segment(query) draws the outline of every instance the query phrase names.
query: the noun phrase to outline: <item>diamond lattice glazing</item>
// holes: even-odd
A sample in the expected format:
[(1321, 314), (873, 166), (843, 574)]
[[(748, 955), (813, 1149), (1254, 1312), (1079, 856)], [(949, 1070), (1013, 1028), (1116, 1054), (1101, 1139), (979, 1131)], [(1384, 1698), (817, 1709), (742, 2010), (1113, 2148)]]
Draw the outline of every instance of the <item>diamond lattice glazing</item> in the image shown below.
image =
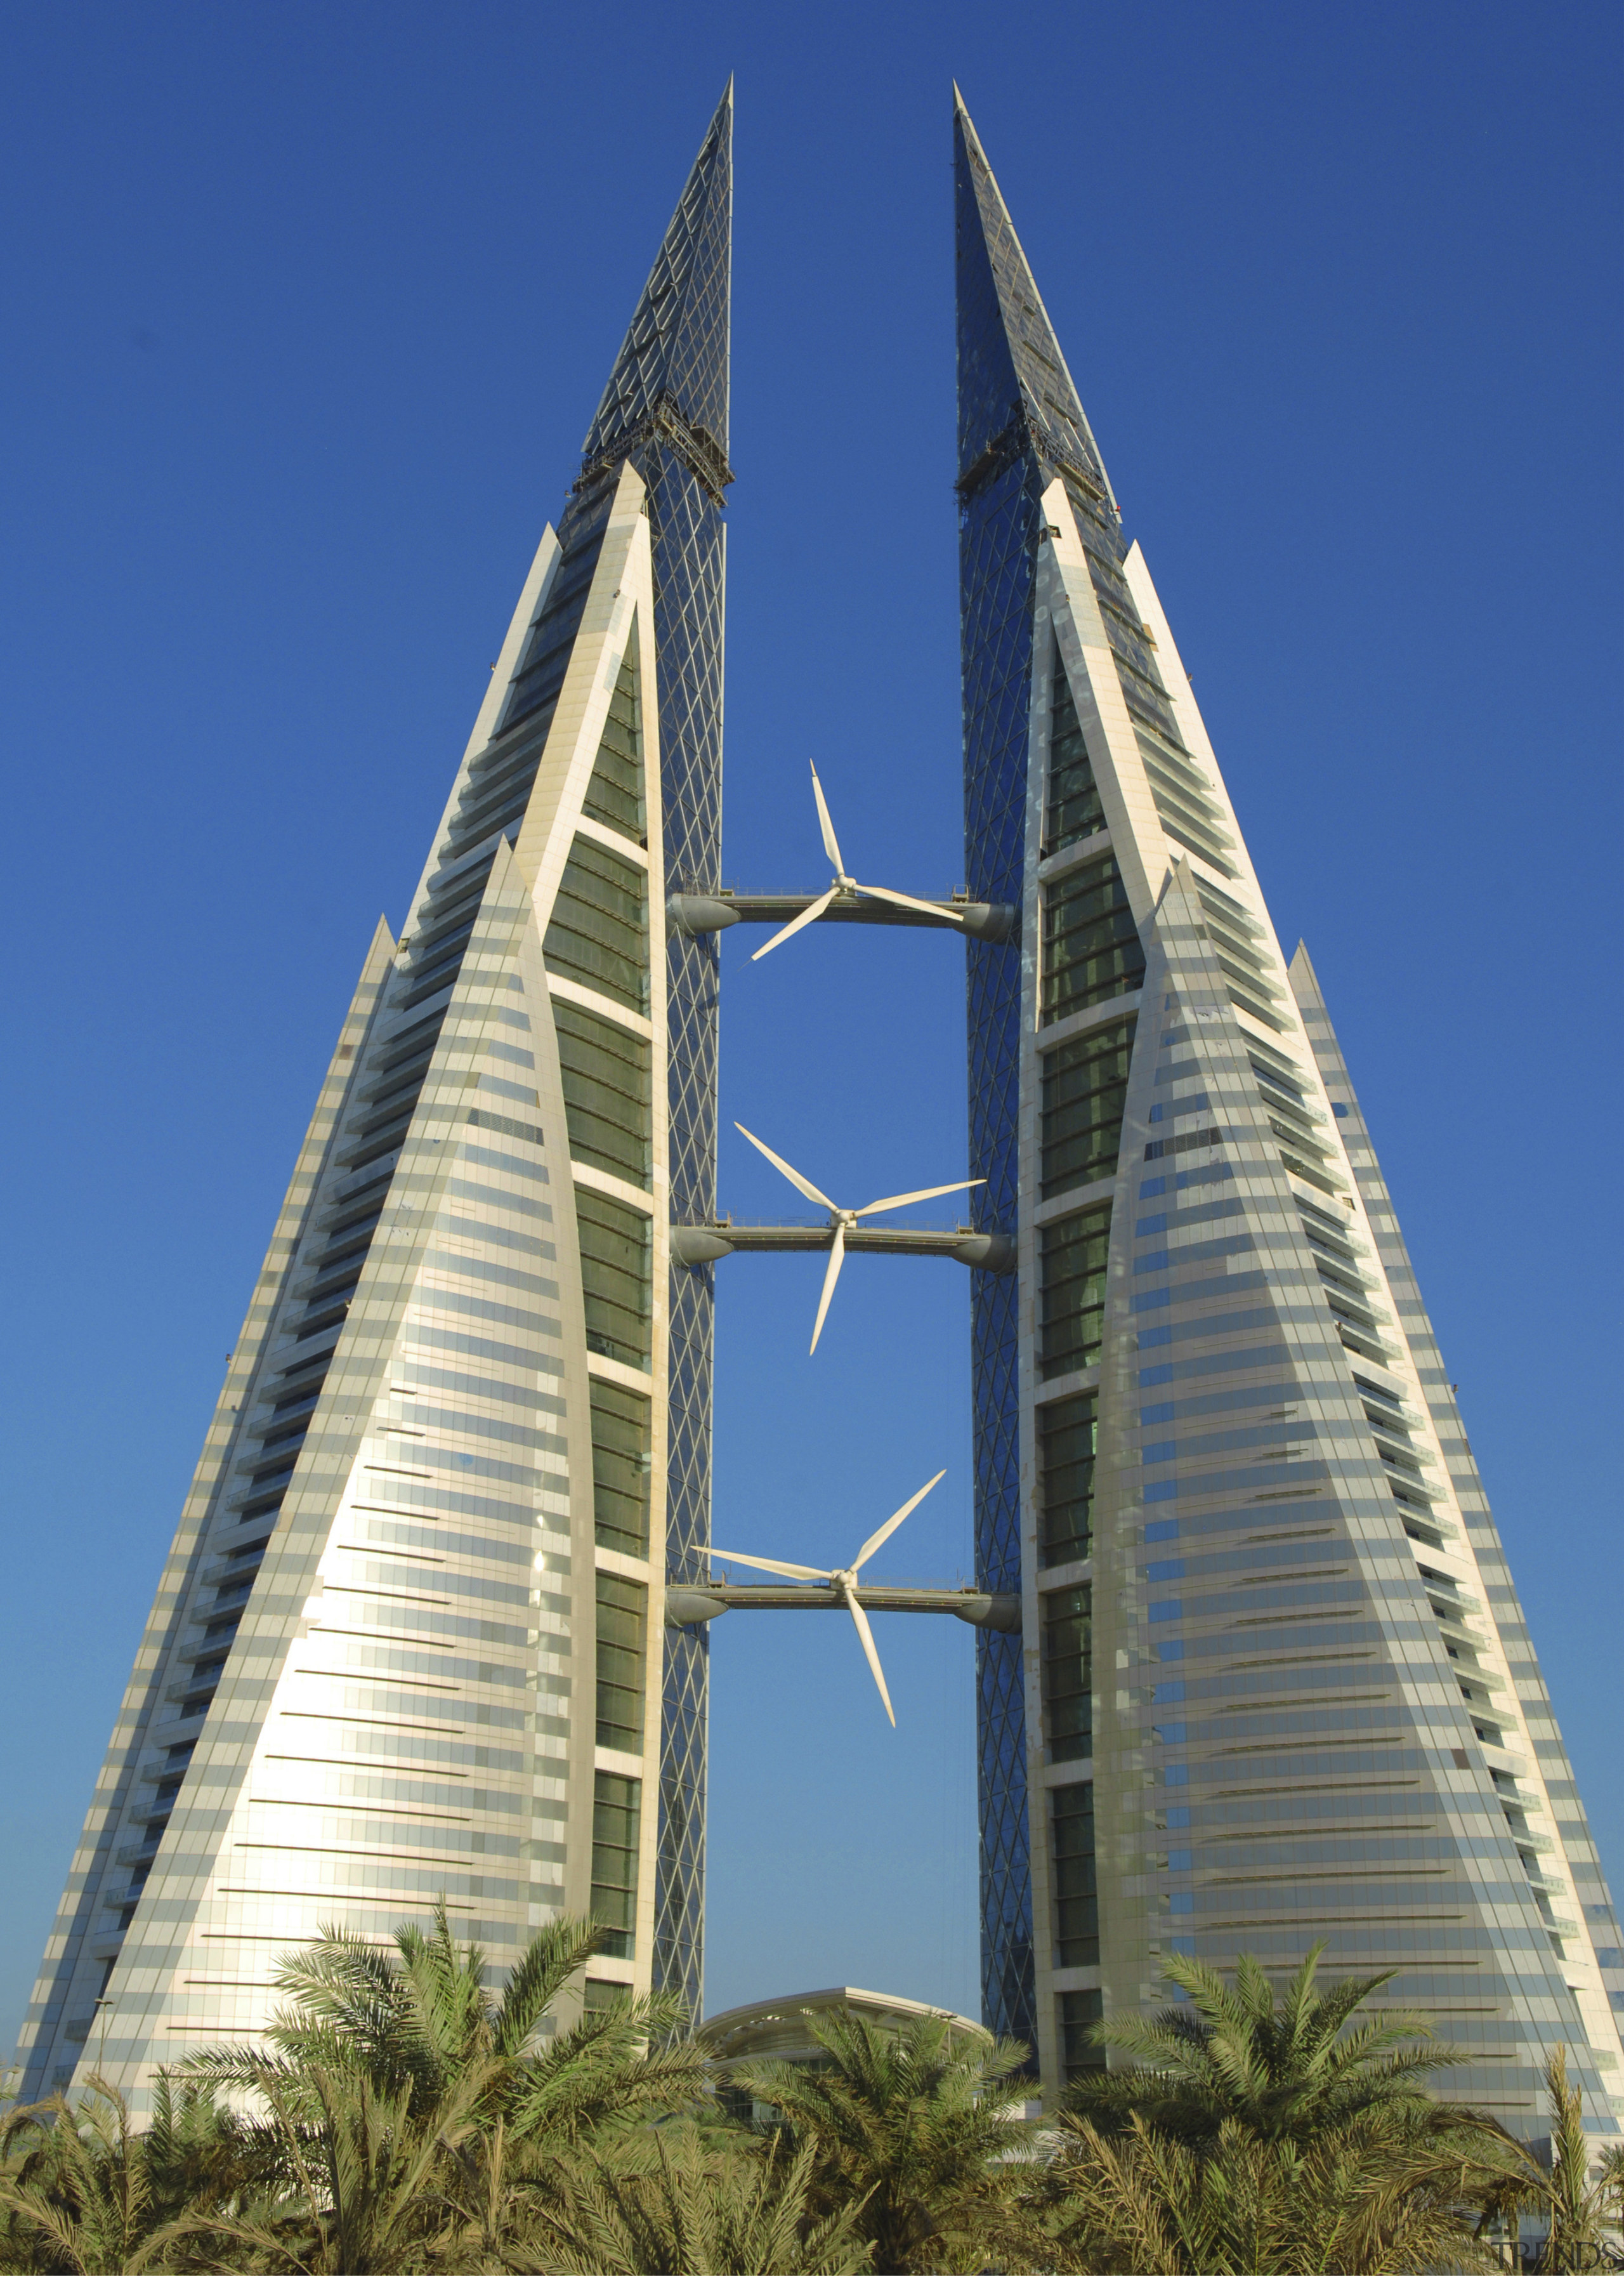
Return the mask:
[[(960, 594), (966, 818), (966, 882), (973, 898), (1021, 905), (1028, 721), (1032, 659), (1033, 573), (1038, 493), (1030, 453), (998, 444), (1018, 417), (1019, 387), (1006, 341), (970, 171), (970, 151), (961, 131), (957, 147), (960, 494)], [(989, 2027), (1036, 2045), (1022, 1657), (1020, 1639), (982, 1633), (977, 1646), (977, 1738), (983, 2004)], [(978, 1586), (1018, 1591), (1021, 1585), (1017, 1282), (981, 1273), (973, 1279), (972, 1319), (975, 1559)], [(1020, 959), (1005, 947), (972, 943), (967, 947), (970, 1174), (987, 1181), (975, 1192), (975, 1222), (990, 1230), (1013, 1230), (1017, 1219)]]
[[(1059, 472), (1091, 527), (1090, 573), (1112, 596), (1112, 643), (1153, 679), (1154, 666), (1117, 593), (1123, 545), (1103, 463), (1028, 267), (973, 128), (960, 107), (955, 118), (956, 237), (960, 600), (967, 884), (973, 898), (1022, 904), (1035, 587), (1042, 491)], [(983, 2013), (990, 2027), (1036, 2044), (1022, 1658), (1018, 1640), (983, 1635), (978, 1646), (978, 1779), (982, 1836), (981, 1909)], [(1017, 1282), (977, 1274), (971, 1301), (977, 1583), (1019, 1591), (1021, 1509)], [(987, 1180), (975, 1197), (976, 1223), (1007, 1232), (1017, 1224), (1021, 971), (1009, 949), (968, 944), (968, 1024), (971, 1173)]]

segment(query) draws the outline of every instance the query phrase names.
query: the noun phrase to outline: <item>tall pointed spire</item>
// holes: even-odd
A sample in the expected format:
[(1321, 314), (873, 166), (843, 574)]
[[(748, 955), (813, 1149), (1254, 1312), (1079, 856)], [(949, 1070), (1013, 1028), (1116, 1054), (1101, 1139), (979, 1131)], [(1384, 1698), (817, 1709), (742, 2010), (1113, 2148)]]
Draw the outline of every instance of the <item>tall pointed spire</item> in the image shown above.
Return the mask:
[(711, 1347), (709, 1276), (669, 1273), (668, 1212), (715, 1190), (715, 945), (665, 938), (665, 858), (711, 879), (719, 856), (731, 89), (667, 232), (558, 533), (543, 535), (398, 945), (380, 930), (332, 1066), (197, 1475), (41, 1974), (20, 2048), (31, 2098), (93, 2063), (145, 2109), (157, 2070), (206, 2038), (262, 2032), (275, 2003), (275, 1952), (333, 1921), (371, 1938), (438, 1898), (503, 1968), (558, 1910), (594, 1914), (608, 1932), (593, 1966), (599, 1992), (673, 1984), (701, 2004), (707, 1665), (702, 1643), (662, 1649), (661, 1593), (669, 1556), (684, 1577), (708, 1550)]
[(1017, 1235), (1018, 1272), (972, 1285), (977, 1585), (1023, 1592), (1023, 1639), (983, 1635), (976, 1646), (983, 2003), (989, 2024), (1033, 2044), (1045, 2080), (1073, 2080), (1103, 2060), (1091, 2035), (1101, 2015), (1156, 2007), (1169, 1952), (1230, 1968), (1240, 1951), (1285, 1971), (1321, 1942), (1339, 1971), (1398, 1970), (1393, 1998), (1420, 1998), (1470, 2052), (1452, 2088), (1523, 2136), (1544, 2131), (1542, 2063), (1565, 2045), (1592, 2126), (1616, 2136), (1620, 2038), (1605, 1970), (1624, 1944), (1438, 1351), (1306, 951), (1287, 968), (1175, 641), (1137, 543), (1128, 550), (1059, 349), (963, 103), (956, 104), (966, 876), (971, 892), (1021, 904), (1023, 950), (968, 943), (969, 1149), (983, 1228)]
[(1028, 439), (1051, 470), (1080, 474), (1115, 505), (1104, 465), (1079, 396), (1009, 214), (959, 90), (954, 87), (954, 122), (959, 333), (959, 470), (961, 482), (972, 477), (983, 459), (1015, 455)]
[[(653, 550), (656, 670), (665, 876), (676, 891), (713, 891), (720, 882), (725, 536), (722, 510), (732, 474), (728, 462), (732, 96), (731, 79), (709, 127), (629, 327), (587, 441), (576, 500), (585, 511), (602, 480), (627, 460), (646, 482)], [(704, 1631), (666, 1631), (654, 1967), (656, 1984), (679, 1992), (694, 2014), (702, 2009), (709, 1648)], [(716, 937), (671, 932), (665, 945), (670, 1214), (674, 1221), (703, 1221), (716, 1214), (719, 961)], [(709, 1574), (714, 1286), (710, 1270), (678, 1269), (670, 1282), (665, 1577), (693, 1584)]]
[(624, 456), (663, 414), (698, 439), (696, 473), (718, 492), (732, 477), (727, 469), (732, 187), (732, 81), (731, 78), (710, 125), (643, 290), (584, 445), (584, 465)]

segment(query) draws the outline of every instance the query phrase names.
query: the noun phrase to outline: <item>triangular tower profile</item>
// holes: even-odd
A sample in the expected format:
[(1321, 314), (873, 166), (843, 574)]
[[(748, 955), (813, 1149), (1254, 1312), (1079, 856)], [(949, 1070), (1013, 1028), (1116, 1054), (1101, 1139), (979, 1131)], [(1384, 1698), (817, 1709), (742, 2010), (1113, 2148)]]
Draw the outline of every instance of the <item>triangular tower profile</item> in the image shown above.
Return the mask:
[(1525, 2136), (1543, 2133), (1541, 2066), (1563, 2043), (1593, 2124), (1618, 2131), (1624, 1944), (1454, 1400), (1306, 950), (1286, 965), (1142, 552), (1127, 542), (1102, 456), (974, 125), (955, 98), (961, 646), (968, 893), (1019, 907), (1023, 950), (969, 942), (969, 1127), (979, 1223), (1018, 1236), (1018, 1272), (973, 1281), (977, 1586), (1021, 1593), (1023, 1635), (977, 1637), (983, 1996), (987, 2022), (1033, 2043), (1046, 2082), (1105, 2060), (1092, 2030), (1103, 2015), (1163, 2005), (1159, 1965), (1172, 1954), (1291, 1970), (1320, 1939), (1337, 1971), (1399, 1970), (1389, 1997), (1430, 2011), (1471, 2058), (1448, 2085)]
[(699, 1575), (709, 1534), (712, 1292), (709, 1271), (669, 1271), (671, 1209), (715, 1213), (717, 1039), (716, 942), (666, 932), (667, 882), (716, 887), (719, 849), (732, 119), (730, 86), (710, 126), (609, 384), (558, 528), (543, 535), (398, 943), (380, 923), (332, 1058), (185, 1506), (50, 1938), (20, 2046), (27, 2098), (97, 2068), (145, 2109), (156, 2071), (198, 2045), (255, 2033), (269, 2020), (277, 1954), (334, 1921), (378, 1940), (444, 1895), (454, 1927), (504, 1965), (559, 1910), (593, 1914), (609, 1931), (585, 1997), (664, 1984), (701, 2002), (707, 1691), (704, 1632), (664, 1630), (665, 1576)]

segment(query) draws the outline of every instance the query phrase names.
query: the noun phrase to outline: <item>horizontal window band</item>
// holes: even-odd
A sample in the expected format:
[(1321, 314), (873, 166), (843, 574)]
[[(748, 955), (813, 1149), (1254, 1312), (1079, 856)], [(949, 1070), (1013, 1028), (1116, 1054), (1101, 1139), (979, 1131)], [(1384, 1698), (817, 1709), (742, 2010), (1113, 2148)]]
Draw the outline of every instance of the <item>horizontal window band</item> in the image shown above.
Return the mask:
[(311, 1285), (295, 1301), (303, 1302), (307, 1309), (326, 1308), (357, 1287), (364, 1258), (360, 1264), (349, 1268), (329, 1279)]
[[(277, 1509), (285, 1498), (287, 1488), (284, 1485), (269, 1493), (252, 1497), (234, 1511), (239, 1523), (246, 1522), (255, 1517), (266, 1515)], [(233, 1508), (234, 1505), (227, 1504), (228, 1510)]]
[(1081, 1036), (1093, 1034), (1097, 1028), (1104, 1029), (1136, 1013), (1142, 1003), (1142, 991), (1137, 985), (1092, 1004), (1074, 1005), (1067, 1012), (1046, 1016), (1033, 1040), (1041, 1057)]
[(522, 1122), (481, 1109), (468, 1111), (467, 1121), (469, 1125), (490, 1130), (494, 1133), (540, 1147), (545, 1146), (544, 1133), (541, 1127), (533, 1123)]
[(1143, 1159), (1150, 1161), (1202, 1148), (1218, 1147), (1226, 1142), (1226, 1134), (1215, 1127), (1204, 1131), (1183, 1134), (1170, 1139), (1151, 1141), (1145, 1147)]
[(431, 979), (415, 989), (404, 998), (401, 1009), (411, 1010), (438, 994), (450, 990), (455, 983), (460, 969), (460, 960), (457, 960), (441, 976)]
[(1276, 1033), (1286, 1034), (1290, 1024), (1288, 1020), (1277, 1014), (1265, 1005), (1252, 1000), (1239, 991), (1232, 982), (1227, 990), (1232, 1003), (1236, 1008)]
[(1318, 1189), (1329, 1194), (1346, 1195), (1346, 1187), (1332, 1180), (1282, 1148), (1279, 1157), (1282, 1165), (1291, 1175), (1296, 1176)]
[(410, 1126), (409, 1119), (380, 1140), (360, 1144), (357, 1150), (338, 1157), (337, 1167), (345, 1172), (353, 1172), (368, 1166), (398, 1150)]

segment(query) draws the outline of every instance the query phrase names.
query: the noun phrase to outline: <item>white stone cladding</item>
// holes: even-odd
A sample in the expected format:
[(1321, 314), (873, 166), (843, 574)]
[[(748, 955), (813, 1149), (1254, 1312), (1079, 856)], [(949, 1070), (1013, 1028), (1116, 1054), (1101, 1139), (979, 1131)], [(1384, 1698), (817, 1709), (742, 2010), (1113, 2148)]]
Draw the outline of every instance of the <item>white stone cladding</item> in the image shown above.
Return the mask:
[[(540, 1924), (592, 1907), (595, 1775), (603, 1771), (641, 1785), (632, 1949), (598, 1958), (593, 1974), (646, 1992), (653, 1946), (663, 1582), (665, 1211), (664, 932), (657, 706), (641, 704), (647, 845), (634, 845), (581, 811), (622, 664), (652, 679), (656, 664), (649, 538), (641, 479), (623, 467), (521, 823), (429, 861), (399, 949), (380, 924), (292, 1180), (175, 1539), (45, 1960), (21, 2050), (33, 2092), (102, 2074), (144, 2109), (156, 2070), (202, 2045), (255, 2036), (272, 2013), (276, 1955), (334, 1922), (380, 1940), (444, 1895), (453, 1926), (506, 1966)], [(639, 1036), (650, 1053), (651, 1169), (647, 1188), (572, 1157), (553, 1003), (566, 1000)], [(543, 945), (571, 846), (600, 844), (647, 881), (647, 1010), (548, 970)], [(602, 1193), (647, 1220), (651, 1310), (646, 1369), (588, 1348), (576, 1191)], [(596, 1546), (589, 1384), (594, 1377), (642, 1393), (651, 1414), (649, 1555)], [(596, 1573), (638, 1583), (647, 1606), (641, 1750), (598, 1748), (595, 1726)], [(537, 552), (434, 845), (442, 849), (486, 749), (560, 558), (550, 530)], [(415, 938), (462, 877), (489, 863), (449, 995), (413, 993)], [(379, 1159), (353, 1160), (400, 1063), (444, 1006), (408, 1122)], [(298, 1411), (300, 1356), (337, 1336), (308, 1415)], [(334, 1254), (349, 1211), (366, 1249), (356, 1278)], [(308, 1325), (323, 1283), (333, 1288), (332, 1325)], [(274, 1473), (278, 1431), (297, 1449), (285, 1475)], [(248, 1584), (232, 1597), (236, 1551)]]
[[(1122, 567), (1188, 756), (1204, 780), (1210, 854), (1169, 834), (1062, 481), (1042, 497), (1027, 778), (1021, 1149), (1022, 1557), (1036, 2026), (1043, 2076), (1061, 2076), (1064, 1995), (1099, 1992), (1106, 2008), (1159, 2006), (1168, 1952), (1305, 1948), (1318, 1908), (1331, 1935), (1401, 1965), (1393, 1999), (1432, 2007), (1471, 2051), (1496, 2033), (1529, 2051), (1514, 2077), (1497, 2053), (1450, 2083), (1521, 2131), (1541, 2131), (1535, 2088), (1542, 2048), (1566, 2040), (1587, 2082), (1592, 2124), (1624, 2108), (1619, 2028), (1597, 1950), (1611, 1906), (1476, 1475), (1306, 950), (1287, 967), (1173, 639), (1137, 545)], [(1046, 1054), (1132, 1015), (1138, 1020), (1115, 1173), (1043, 1195), (1041, 1091)], [(1115, 861), (1146, 957), (1141, 985), (1044, 1022), (1045, 896), (1104, 855)], [(1045, 1380), (1041, 1361), (1044, 1229), (1109, 1201), (1112, 1210), (1099, 1363)], [(1099, 1398), (1091, 1558), (1044, 1567), (1038, 1428), (1045, 1406), (1083, 1391)], [(1044, 1600), (1092, 1589), (1093, 1753), (1056, 1758), (1045, 1726)], [(1054, 1791), (1093, 1780), (1100, 1964), (1059, 1964)], [(1107, 826), (1044, 855), (1056, 663), (1068, 682)], [(1324, 1818), (1317, 1841), (1257, 1824), (1226, 1846), (1224, 1794), (1260, 1794), (1287, 1757), (1300, 1764), (1298, 1819)], [(1351, 1810), (1396, 1777), (1414, 1805), (1362, 1834)], [(1387, 1770), (1363, 1777), (1353, 1732), (1362, 1719), (1384, 1733)], [(1296, 1734), (1260, 1688), (1291, 1665)], [(1426, 1893), (1449, 1876), (1463, 1936)], [(1235, 1351), (1232, 1323), (1247, 1319), (1262, 1350)], [(1196, 1367), (1188, 1394), (1145, 1385)], [(1308, 1627), (1313, 1596), (1349, 1607)], [(1269, 1509), (1291, 1499), (1292, 1527), (1269, 1533)], [(1372, 1436), (1371, 1412), (1404, 1426)]]

